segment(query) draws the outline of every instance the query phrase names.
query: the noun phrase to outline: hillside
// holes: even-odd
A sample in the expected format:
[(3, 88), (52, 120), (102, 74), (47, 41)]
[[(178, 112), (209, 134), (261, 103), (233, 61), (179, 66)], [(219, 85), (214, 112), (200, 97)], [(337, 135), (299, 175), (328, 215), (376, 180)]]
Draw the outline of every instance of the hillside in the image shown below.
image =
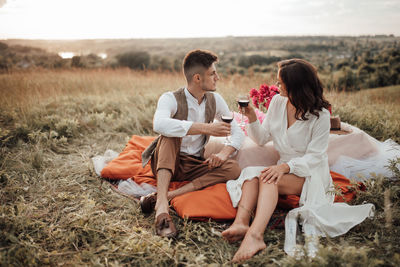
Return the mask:
[[(219, 55), (220, 60), (218, 68), (221, 73), (230, 74), (274, 73), (276, 69), (276, 63), (281, 60), (295, 57), (304, 58), (313, 63), (318, 69), (326, 87), (330, 89), (335, 89), (348, 91), (400, 84), (400, 37), (388, 36), (367, 36), (347, 37), (325, 36), (290, 36), (288, 37), (235, 37), (213, 38), (171, 39), (141, 39), (97, 40), (7, 40), (0, 42), (0, 72), (36, 67), (53, 68), (110, 68), (129, 67), (133, 69), (146, 69), (166, 71), (181, 71), (181, 63), (184, 56), (189, 50), (201, 48), (213, 51)], [(28, 54), (30, 46), (34, 54), (38, 48), (49, 54), (34, 58)], [(67, 52), (71, 58), (62, 58), (56, 55), (62, 52)], [(20, 53), (21, 47), (27, 51)]]

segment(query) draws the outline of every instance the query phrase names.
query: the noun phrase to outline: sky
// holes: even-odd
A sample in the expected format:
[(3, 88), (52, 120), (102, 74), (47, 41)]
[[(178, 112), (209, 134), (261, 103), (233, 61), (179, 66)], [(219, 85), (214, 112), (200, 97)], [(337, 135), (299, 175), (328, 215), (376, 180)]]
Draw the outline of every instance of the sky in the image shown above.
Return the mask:
[(360, 35), (393, 34), (400, 37), (400, 0), (234, 0), (122, 0), (0, 0), (0, 39), (10, 39), (14, 38), (29, 39), (99, 39), (128, 38), (170, 38), (203, 37), (244, 36), (327, 35), (342, 35), (351, 36)]

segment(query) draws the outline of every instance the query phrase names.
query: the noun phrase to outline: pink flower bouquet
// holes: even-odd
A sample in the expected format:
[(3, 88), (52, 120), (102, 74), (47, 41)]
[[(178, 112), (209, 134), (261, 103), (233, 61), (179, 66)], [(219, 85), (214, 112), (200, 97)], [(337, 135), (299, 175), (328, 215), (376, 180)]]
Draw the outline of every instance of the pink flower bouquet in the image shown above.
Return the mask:
[[(272, 99), (272, 97), (279, 93), (279, 91), (278, 87), (274, 86), (275, 85), (269, 86), (265, 84), (262, 84), (258, 90), (253, 88), (250, 90), (249, 94), (254, 106), (256, 107), (255, 112), (260, 123), (262, 123), (266, 115), (266, 112)], [(235, 112), (234, 117), (237, 122), (240, 123), (241, 119), (241, 114)], [(243, 118), (246, 126), (249, 123), (248, 118), (245, 115)], [(247, 136), (247, 133), (245, 127), (242, 127), (242, 129), (245, 133)]]
[(279, 94), (279, 90), (277, 86), (273, 85), (269, 86), (265, 84), (262, 84), (258, 90), (254, 88), (253, 87), (250, 91), (250, 97), (252, 100), (254, 106), (263, 111), (266, 112), (273, 97), (277, 94)]

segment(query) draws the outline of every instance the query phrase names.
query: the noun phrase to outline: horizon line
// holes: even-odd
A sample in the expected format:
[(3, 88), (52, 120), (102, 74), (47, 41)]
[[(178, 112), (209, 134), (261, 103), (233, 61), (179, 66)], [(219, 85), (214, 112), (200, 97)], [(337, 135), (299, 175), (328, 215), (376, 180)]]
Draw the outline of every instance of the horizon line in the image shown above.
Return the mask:
[(95, 40), (151, 40), (174, 39), (216, 39), (221, 38), (219, 39), (228, 38), (253, 38), (274, 37), (274, 38), (278, 37), (282, 38), (283, 37), (289, 38), (290, 37), (344, 37), (348, 38), (355, 37), (389, 37), (396, 38), (400, 37), (400, 35), (390, 34), (369, 34), (351, 35), (341, 34), (343, 35), (319, 34), (303, 34), (301, 35), (241, 35), (237, 35), (215, 36), (191, 37), (138, 37), (104, 38), (101, 37), (97, 38), (1, 38), (0, 36), (0, 41), (19, 40), (42, 41), (72, 41)]

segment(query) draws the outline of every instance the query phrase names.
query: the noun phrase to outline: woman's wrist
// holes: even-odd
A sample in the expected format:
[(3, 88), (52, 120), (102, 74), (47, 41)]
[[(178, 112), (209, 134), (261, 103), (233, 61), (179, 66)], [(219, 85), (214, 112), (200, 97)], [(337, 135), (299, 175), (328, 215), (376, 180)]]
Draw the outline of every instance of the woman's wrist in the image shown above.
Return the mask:
[(287, 163), (283, 163), (280, 165), (284, 173), (287, 174), (290, 172), (290, 167)]
[(249, 123), (252, 123), (256, 121), (257, 119), (256, 113), (255, 113), (253, 109), (252, 112), (249, 113), (248, 116)]

